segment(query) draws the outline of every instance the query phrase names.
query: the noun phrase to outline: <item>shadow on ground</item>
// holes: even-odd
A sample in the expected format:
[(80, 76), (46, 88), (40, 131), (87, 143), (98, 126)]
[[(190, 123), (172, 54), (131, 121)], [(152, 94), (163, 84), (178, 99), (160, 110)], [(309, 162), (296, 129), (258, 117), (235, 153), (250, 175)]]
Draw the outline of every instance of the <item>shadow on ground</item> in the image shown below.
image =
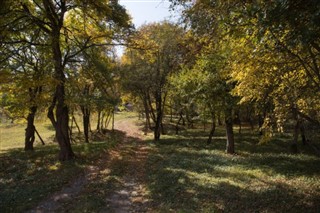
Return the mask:
[(148, 158), (149, 184), (153, 205), (158, 211), (189, 212), (320, 212), (320, 206), (320, 159), (312, 155), (307, 148), (300, 147), (301, 153), (297, 155), (291, 155), (288, 148), (289, 138), (283, 136), (272, 141), (268, 144), (258, 145), (258, 136), (246, 133), (236, 135), (236, 155), (228, 155), (224, 153), (225, 145), (225, 138), (222, 130), (218, 130), (213, 142), (209, 147), (206, 143), (206, 134), (198, 133), (199, 129), (182, 132), (180, 136), (164, 136), (160, 142), (147, 141), (154, 147), (154, 151)]

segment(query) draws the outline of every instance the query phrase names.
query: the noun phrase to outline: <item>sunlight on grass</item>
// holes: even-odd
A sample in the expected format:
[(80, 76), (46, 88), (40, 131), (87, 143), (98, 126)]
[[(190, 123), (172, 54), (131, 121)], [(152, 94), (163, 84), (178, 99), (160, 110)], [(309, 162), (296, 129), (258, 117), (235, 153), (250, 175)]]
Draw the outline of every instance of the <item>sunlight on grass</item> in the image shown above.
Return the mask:
[(51, 171), (49, 170), (54, 171), (55, 171), (59, 169), (61, 167), (61, 163), (59, 162), (58, 162), (53, 165), (48, 166), (48, 170)]
[(88, 167), (96, 163), (99, 158), (106, 156), (106, 152), (122, 139), (121, 133), (115, 132), (104, 142), (93, 142), (89, 144), (75, 144), (72, 146), (77, 157), (74, 161), (60, 163), (62, 162), (57, 161), (58, 146), (54, 144), (36, 147), (36, 151), (32, 152), (25, 152), (22, 148), (14, 149), (9, 149), (3, 150), (0, 154), (0, 206), (1, 212), (23, 212), (35, 206), (46, 197), (59, 190), (71, 181), (83, 174)]
[(320, 159), (304, 150), (302, 154), (293, 155), (288, 153), (288, 139), (282, 138), (263, 145), (257, 145), (257, 138), (246, 133), (241, 136), (242, 140), (237, 142), (237, 155), (229, 155), (224, 152), (225, 142), (222, 136), (214, 137), (214, 143), (208, 146), (204, 137), (196, 133), (197, 129), (192, 132), (186, 131), (181, 135), (177, 136), (173, 135), (164, 136), (160, 142), (151, 143), (155, 151), (149, 158), (149, 174), (151, 195), (155, 202), (161, 204), (156, 211), (194, 212), (312, 212), (319, 208), (320, 194)]

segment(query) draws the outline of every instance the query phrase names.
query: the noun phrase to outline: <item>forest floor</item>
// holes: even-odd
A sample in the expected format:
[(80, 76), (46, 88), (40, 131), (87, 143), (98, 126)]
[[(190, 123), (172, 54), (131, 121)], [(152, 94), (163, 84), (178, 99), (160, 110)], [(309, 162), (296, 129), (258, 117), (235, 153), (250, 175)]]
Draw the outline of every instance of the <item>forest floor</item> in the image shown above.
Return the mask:
[(48, 198), (38, 204), (35, 208), (27, 212), (79, 212), (83, 211), (88, 212), (113, 212), (117, 213), (134, 212), (148, 212), (150, 205), (148, 197), (148, 191), (146, 185), (146, 163), (150, 148), (142, 138), (142, 132), (135, 123), (135, 119), (128, 119), (116, 121), (115, 125), (115, 129), (125, 133), (122, 141), (114, 148), (105, 153), (103, 157), (98, 160), (96, 164), (87, 168), (85, 173), (63, 188), (62, 190), (55, 193)]
[[(218, 126), (211, 144), (207, 144), (208, 129), (199, 124), (193, 128), (187, 129), (181, 126), (178, 136), (175, 131), (175, 125), (166, 119), (165, 127), (166, 133), (159, 142), (153, 142), (151, 133), (145, 136), (135, 113), (119, 113), (116, 118), (115, 131), (107, 130), (104, 135), (94, 133), (90, 144), (78, 143), (72, 145), (78, 159), (70, 162), (58, 162), (56, 156), (59, 149), (55, 143), (36, 147), (36, 152), (25, 153), (22, 148), (10, 148), (9, 141), (0, 155), (0, 206), (1, 212), (78, 212), (113, 212), (117, 213), (134, 212), (295, 212), (320, 212), (320, 159), (309, 146), (298, 144), (299, 154), (292, 154), (289, 149), (292, 138), (291, 134), (276, 135), (268, 142), (260, 144), (261, 138), (256, 132), (244, 127), (240, 133), (235, 126), (236, 155), (225, 154), (225, 131), (223, 126)], [(1, 132), (9, 139), (11, 128), (9, 127)]]

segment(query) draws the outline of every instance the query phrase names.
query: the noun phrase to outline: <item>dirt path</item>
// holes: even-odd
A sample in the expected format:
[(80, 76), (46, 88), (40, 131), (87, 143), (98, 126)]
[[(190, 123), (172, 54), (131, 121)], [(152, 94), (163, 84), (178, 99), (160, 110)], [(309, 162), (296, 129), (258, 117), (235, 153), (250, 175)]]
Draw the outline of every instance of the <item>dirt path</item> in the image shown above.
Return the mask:
[[(86, 170), (85, 174), (76, 179), (70, 184), (40, 203), (28, 213), (56, 212), (60, 212), (65, 210), (64, 202), (72, 203), (80, 196), (84, 196), (89, 187), (91, 182), (99, 182), (102, 178), (115, 172), (114, 170), (121, 170), (117, 177), (119, 182), (112, 192), (108, 192), (105, 201), (106, 205), (104, 209), (99, 209), (99, 212), (113, 212), (117, 213), (136, 212), (147, 212), (149, 208), (148, 192), (145, 184), (146, 174), (145, 165), (150, 149), (142, 139), (142, 133), (134, 123), (134, 119), (125, 120), (121, 120), (115, 123), (115, 128), (126, 133), (123, 141), (115, 148), (109, 151), (107, 156), (95, 164), (95, 166), (91, 166)], [(73, 210), (72, 204), (68, 207), (68, 212), (72, 212)], [(111, 172), (105, 173), (106, 169)]]
[(141, 132), (136, 125), (134, 125), (130, 122), (124, 121), (119, 121), (116, 125), (116, 129), (126, 132), (127, 136), (124, 141), (112, 156), (111, 163), (119, 164), (119, 161), (121, 161), (120, 165), (125, 165), (124, 175), (122, 176), (121, 185), (111, 196), (107, 198), (108, 205), (109, 205), (111, 210), (116, 213), (135, 212), (147, 212), (149, 207), (148, 192), (145, 183), (146, 175), (145, 166), (147, 158), (149, 152), (149, 148), (142, 139)]

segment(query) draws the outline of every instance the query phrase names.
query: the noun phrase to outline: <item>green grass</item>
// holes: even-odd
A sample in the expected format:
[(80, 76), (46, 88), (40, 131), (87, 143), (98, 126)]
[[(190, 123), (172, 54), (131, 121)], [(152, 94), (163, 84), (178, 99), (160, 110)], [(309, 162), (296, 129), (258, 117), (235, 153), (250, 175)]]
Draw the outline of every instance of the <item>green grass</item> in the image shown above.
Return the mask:
[[(24, 123), (19, 123), (17, 124), (1, 124), (0, 127), (0, 153), (4, 150), (15, 148), (19, 148), (24, 147), (24, 140), (26, 124)], [(34, 123), (40, 135), (46, 143), (51, 143), (53, 139), (54, 133), (52, 126), (49, 122), (38, 121)], [(35, 145), (37, 146), (42, 144), (41, 143), (37, 136), (36, 137)]]
[[(175, 135), (173, 131), (167, 130), (168, 135), (161, 136), (161, 141), (154, 143), (152, 139), (152, 133), (148, 133), (147, 142), (153, 148), (149, 156), (146, 169), (148, 177), (147, 181), (152, 211), (157, 212), (320, 212), (320, 158), (314, 155), (313, 151), (310, 147), (299, 144), (299, 154), (295, 155), (290, 153), (290, 143), (292, 139), (290, 135), (279, 135), (266, 144), (259, 144), (259, 136), (244, 128), (242, 134), (235, 134), (237, 155), (228, 155), (224, 153), (225, 147), (225, 133), (222, 127), (218, 127), (211, 145), (206, 145), (207, 133), (200, 129), (181, 130), (180, 135)], [(87, 144), (77, 143), (72, 146), (78, 158), (74, 161), (62, 163), (57, 161), (58, 146), (49, 142), (46, 146), (37, 145), (34, 152), (23, 152), (23, 143), (24, 125), (0, 126), (0, 127), (0, 140), (1, 144), (0, 157), (0, 212), (22, 212), (34, 207), (48, 196), (64, 187), (85, 171), (90, 165), (96, 165), (111, 147), (123, 138), (123, 134), (118, 132), (114, 135), (109, 135), (106, 140), (96, 135), (100, 142)], [(78, 195), (72, 201), (65, 201), (58, 211), (78, 212), (89, 211), (87, 212), (109, 211), (106, 201), (112, 191), (121, 185), (121, 177), (128, 172), (126, 158), (113, 161), (108, 167), (102, 169), (94, 180), (88, 183)], [(37, 128), (41, 135), (49, 141), (53, 134), (48, 123), (43, 125), (39, 124)], [(116, 120), (129, 119), (132, 123), (137, 115), (131, 113), (116, 113)], [(134, 142), (129, 149), (122, 152), (130, 154), (134, 149)]]
[(156, 212), (287, 212), (320, 212), (320, 159), (314, 155), (308, 147), (299, 146), (301, 153), (297, 155), (290, 154), (289, 144), (290, 136), (280, 136), (272, 140), (268, 144), (258, 145), (259, 137), (251, 134), (247, 131), (240, 135), (236, 133), (236, 155), (228, 155), (224, 153), (225, 145), (225, 138), (223, 128), (218, 128), (212, 145), (206, 145), (206, 135), (203, 131), (194, 129), (182, 132), (179, 136), (171, 135), (163, 136), (161, 141), (155, 143), (150, 140), (150, 144), (154, 147), (154, 152), (150, 155), (148, 163), (149, 167), (149, 185)]
[[(36, 128), (47, 145), (42, 146), (36, 135), (35, 148), (35, 152), (26, 152), (23, 150), (24, 144), (24, 136), (26, 124), (22, 123), (11, 124), (3, 120), (0, 124), (0, 212), (22, 212), (34, 207), (41, 201), (53, 193), (60, 190), (66, 185), (85, 172), (89, 166), (96, 165), (99, 160), (106, 155), (107, 151), (116, 144), (123, 139), (123, 133), (117, 131), (113, 132), (107, 132), (107, 135), (97, 134), (92, 134), (91, 139), (92, 143), (84, 144), (83, 135), (78, 135), (75, 127), (73, 131), (77, 143), (72, 146), (77, 158), (69, 162), (59, 162), (57, 157), (59, 150), (57, 144), (53, 142), (54, 131), (49, 121), (44, 121), (40, 119), (35, 122)], [(101, 197), (106, 193), (101, 190), (102, 185), (111, 190), (112, 186), (116, 184), (116, 180), (114, 176), (107, 175), (95, 183), (90, 183), (85, 192), (80, 194), (77, 205), (71, 206), (80, 211), (84, 209), (90, 210), (99, 208), (105, 204)], [(116, 113), (115, 120), (125, 119), (134, 117), (135, 113)], [(81, 116), (76, 115), (77, 121), (82, 132)], [(96, 125), (94, 115), (92, 116), (92, 130)], [(68, 203), (64, 203), (63, 207), (68, 208)], [(112, 127), (110, 123), (109, 129)]]
[(0, 206), (1, 212), (21, 212), (36, 206), (39, 202), (53, 193), (61, 189), (62, 187), (71, 182), (82, 174), (88, 166), (93, 165), (104, 155), (106, 155), (107, 150), (114, 146), (123, 136), (119, 133), (115, 132), (115, 134), (108, 137), (108, 140), (103, 142), (93, 142), (89, 144), (77, 144), (73, 145), (74, 152), (76, 153), (77, 158), (72, 161), (60, 163), (57, 159), (58, 147), (55, 145), (48, 145), (40, 147), (37, 147), (35, 152), (24, 152), (22, 148), (4, 150), (0, 155)]

